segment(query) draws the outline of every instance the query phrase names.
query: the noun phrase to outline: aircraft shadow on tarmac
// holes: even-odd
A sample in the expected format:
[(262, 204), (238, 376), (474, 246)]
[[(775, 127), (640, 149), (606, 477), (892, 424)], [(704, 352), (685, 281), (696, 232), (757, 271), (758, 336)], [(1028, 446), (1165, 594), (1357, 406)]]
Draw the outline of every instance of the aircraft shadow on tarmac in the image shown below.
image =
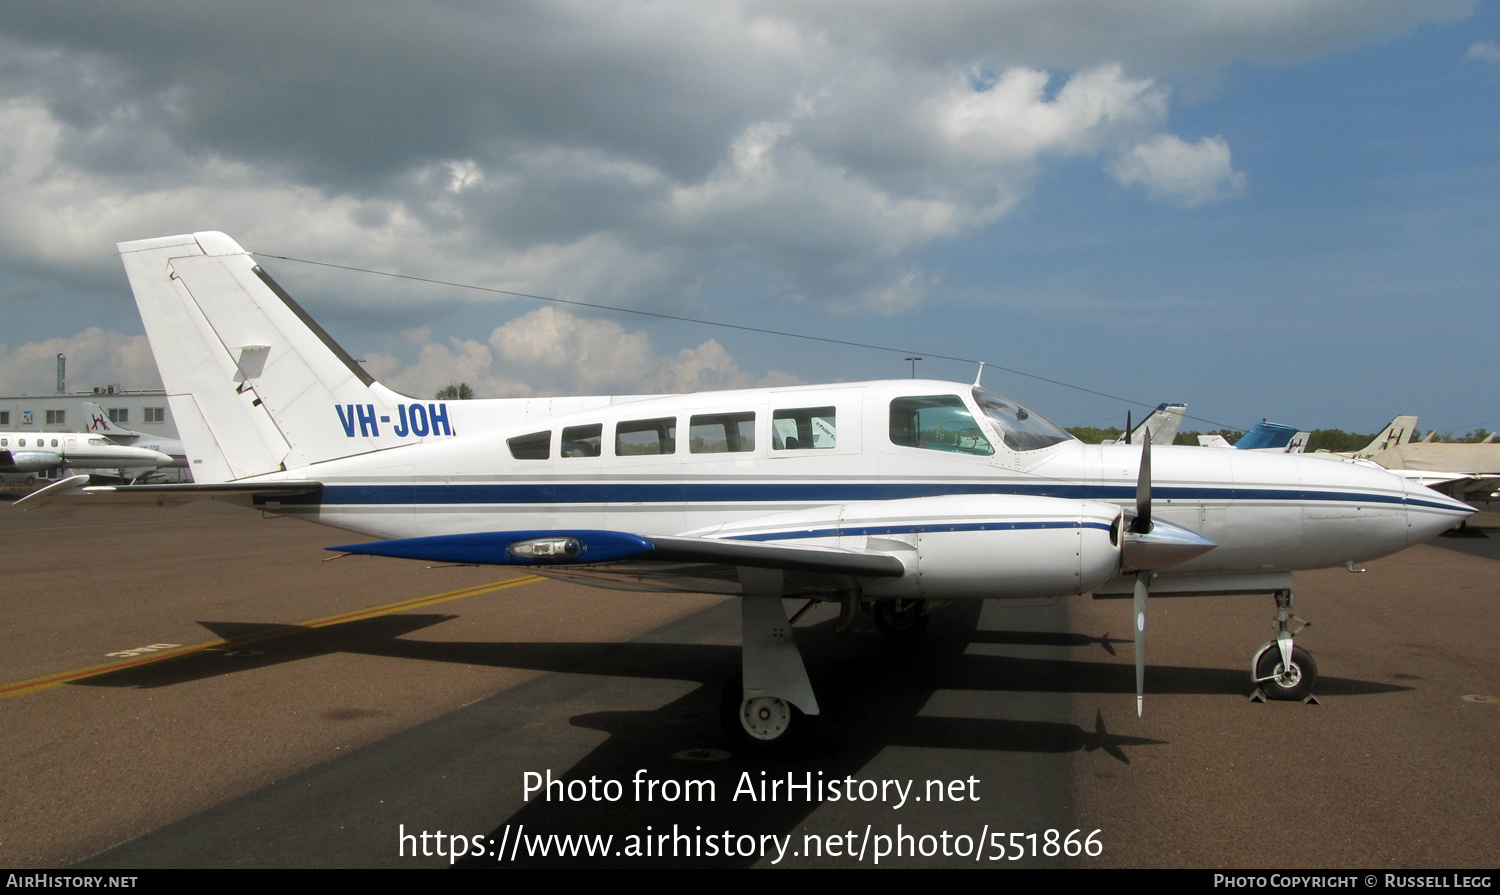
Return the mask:
[(1435, 546), (1493, 560), (1500, 560), (1500, 529), (1493, 528), (1472, 523), (1462, 528), (1451, 530), (1434, 539), (1431, 543)]
[[(488, 836), (497, 850), (514, 829), (537, 833), (615, 835), (616, 852), (631, 835), (747, 833), (801, 834), (820, 802), (801, 799), (768, 801), (731, 798), (743, 779), (858, 780), (876, 775), (913, 781), (918, 793), (927, 779), (982, 774), (991, 787), (985, 803), (918, 806), (928, 820), (981, 817), (975, 824), (1004, 821), (1017, 830), (1070, 829), (1068, 754), (1101, 753), (1116, 768), (1131, 765), (1128, 750), (1167, 744), (1160, 740), (1112, 734), (1098, 706), (1091, 725), (996, 715), (1037, 713), (1034, 693), (1074, 695), (1073, 704), (1040, 708), (1041, 712), (1075, 718), (1080, 697), (1134, 692), (1131, 663), (989, 655), (969, 647), (1110, 647), (1119, 640), (1065, 633), (979, 629), (980, 603), (958, 603), (934, 615), (927, 633), (914, 643), (892, 643), (866, 629), (840, 639), (831, 620), (796, 629), (823, 711), (802, 749), (784, 757), (731, 755), (718, 721), (721, 686), (739, 669), (739, 649), (721, 642), (737, 627), (737, 602), (725, 601), (628, 643), (433, 642), (404, 638), (456, 616), (435, 614), (393, 615), (316, 628), (213, 622), (204, 625), (230, 642), (222, 647), (88, 679), (74, 685), (159, 688), (337, 652), (553, 672), (454, 712), (452, 723), (475, 712), (519, 726), (522, 714), (554, 728), (563, 722), (609, 735), (580, 760), (555, 769), (560, 781), (617, 780), (627, 787), (642, 768), (650, 780), (711, 781), (718, 795), (713, 801), (641, 801), (628, 792), (621, 801), (531, 799), (509, 814)], [(1245, 696), (1243, 669), (1156, 667), (1148, 671), (1151, 693)], [(708, 855), (698, 840), (696, 856), (653, 861), (617, 854), (587, 859), (587, 866), (721, 866), (754, 863), (759, 857)], [(693, 682), (699, 685), (652, 710), (612, 710), (600, 706), (628, 704), (643, 679)], [(848, 805), (861, 829), (867, 821), (923, 823), (910, 805), (898, 815), (885, 804)], [(1324, 677), (1319, 692), (1358, 695), (1402, 690), (1399, 686)], [(577, 865), (580, 858), (521, 854), (513, 860), (478, 859), (476, 866)], [(979, 718), (926, 714), (940, 690)], [(531, 756), (527, 769), (547, 768), (549, 751), (524, 746), (525, 729), (517, 729), (524, 741), (505, 747)], [(479, 765), (520, 782), (520, 771), (480, 758)]]
[[(320, 627), (210, 621), (199, 623), (227, 642), (221, 646), (78, 680), (70, 686), (145, 688), (168, 686), (337, 653), (553, 672), (696, 681), (716, 690), (739, 669), (739, 647), (717, 643), (650, 642), (465, 642), (414, 640), (405, 636), (458, 617), (450, 614), (396, 614)], [(1114, 644), (1132, 644), (1132, 640), (1058, 632), (1002, 631), (978, 629), (979, 601), (967, 601), (933, 614), (930, 630), (916, 643), (892, 643), (865, 629), (842, 639), (834, 634), (832, 620), (797, 628), (798, 640), (825, 711), (823, 721), (873, 689), (888, 694), (916, 689), (927, 695), (938, 688), (1001, 692), (1132, 693), (1135, 686), (1132, 666), (1127, 663), (996, 655), (969, 651), (971, 645), (1084, 647), (1096, 644), (1115, 656)], [(1245, 669), (1148, 666), (1148, 692), (1159, 694), (1245, 695), (1248, 690)], [(1326, 676), (1319, 677), (1318, 692), (1324, 695), (1372, 695), (1406, 689), (1392, 684)], [(719, 627), (738, 627), (732, 618)]]

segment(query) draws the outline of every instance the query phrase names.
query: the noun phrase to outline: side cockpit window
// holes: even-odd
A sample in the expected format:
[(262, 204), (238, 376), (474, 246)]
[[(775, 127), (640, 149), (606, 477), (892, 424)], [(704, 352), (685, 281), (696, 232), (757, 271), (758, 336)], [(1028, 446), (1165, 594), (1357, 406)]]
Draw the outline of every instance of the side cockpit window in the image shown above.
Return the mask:
[(896, 445), (940, 451), (986, 456), (993, 455), (994, 449), (961, 398), (955, 395), (900, 397), (892, 400), (890, 407), (890, 440)]
[(507, 442), (512, 456), (518, 460), (544, 460), (548, 459), (550, 448), (551, 434), (549, 430), (511, 438)]
[(836, 446), (836, 407), (825, 407), (777, 410), (773, 413), (772, 430), (772, 450), (832, 449)]

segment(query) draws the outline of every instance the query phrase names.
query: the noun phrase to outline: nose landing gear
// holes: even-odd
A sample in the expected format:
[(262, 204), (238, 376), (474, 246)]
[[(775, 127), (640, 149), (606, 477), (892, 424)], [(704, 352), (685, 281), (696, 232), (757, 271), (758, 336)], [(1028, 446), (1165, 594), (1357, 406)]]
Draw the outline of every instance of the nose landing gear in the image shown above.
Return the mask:
[[(1276, 590), (1278, 634), (1275, 639), (1264, 644), (1256, 653), (1251, 663), (1252, 680), (1256, 688), (1250, 698), (1254, 701), (1276, 700), (1283, 701), (1299, 700), (1305, 703), (1318, 704), (1318, 700), (1312, 694), (1317, 675), (1317, 667), (1310, 653), (1294, 644), (1294, 636), (1310, 623), (1291, 613), (1293, 598), (1291, 589)], [(1291, 628), (1292, 621), (1299, 623), (1295, 629)]]

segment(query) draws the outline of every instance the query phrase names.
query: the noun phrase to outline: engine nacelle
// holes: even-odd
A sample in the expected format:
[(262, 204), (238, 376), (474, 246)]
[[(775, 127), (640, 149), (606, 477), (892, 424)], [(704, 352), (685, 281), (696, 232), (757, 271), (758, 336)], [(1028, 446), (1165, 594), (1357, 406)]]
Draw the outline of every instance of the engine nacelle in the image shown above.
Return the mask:
[(1119, 507), (1103, 502), (1031, 496), (993, 495), (953, 495), (837, 505), (755, 518), (715, 528), (713, 537), (776, 537), (779, 543), (805, 543), (888, 553), (902, 560), (908, 571), (902, 578), (865, 581), (863, 593), (869, 597), (978, 598), (1022, 598), (1049, 597), (1088, 592), (1120, 572)]
[(13, 473), (36, 472), (48, 470), (62, 465), (63, 459), (60, 453), (48, 451), (23, 451), (0, 449), (0, 472)]

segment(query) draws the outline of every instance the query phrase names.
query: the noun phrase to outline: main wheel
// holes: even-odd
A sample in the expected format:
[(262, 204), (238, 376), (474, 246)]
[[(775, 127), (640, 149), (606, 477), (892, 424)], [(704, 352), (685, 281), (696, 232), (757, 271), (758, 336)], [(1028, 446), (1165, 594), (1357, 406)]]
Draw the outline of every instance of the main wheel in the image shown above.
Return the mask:
[(778, 697), (757, 697), (745, 699), (743, 695), (743, 677), (737, 674), (725, 687), (721, 701), (721, 722), (729, 739), (741, 750), (763, 753), (780, 752), (792, 747), (801, 737), (807, 724), (806, 716), (794, 705)]
[(1274, 643), (1261, 654), (1256, 664), (1255, 673), (1255, 683), (1273, 700), (1302, 700), (1311, 693), (1317, 676), (1317, 667), (1311, 655), (1300, 647), (1293, 646), (1291, 666), (1284, 668), (1279, 648)]
[(926, 601), (921, 599), (900, 599), (896, 600), (876, 600), (872, 606), (872, 612), (877, 629), (886, 636), (894, 640), (914, 640), (924, 631), (928, 624), (929, 619), (926, 613)]

